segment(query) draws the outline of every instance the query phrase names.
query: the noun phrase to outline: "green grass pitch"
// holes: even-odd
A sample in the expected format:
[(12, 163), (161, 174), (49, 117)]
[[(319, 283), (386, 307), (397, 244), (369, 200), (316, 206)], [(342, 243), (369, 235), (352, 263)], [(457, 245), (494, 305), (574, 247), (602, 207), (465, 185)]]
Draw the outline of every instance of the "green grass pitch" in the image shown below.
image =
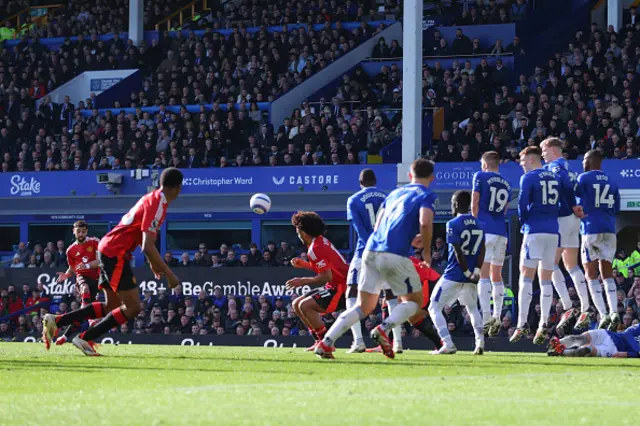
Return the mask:
[(371, 425), (382, 424), (405, 425), (612, 425), (637, 424), (640, 363), (636, 360), (550, 358), (541, 354), (487, 353), (482, 357), (467, 353), (434, 357), (422, 351), (408, 351), (389, 361), (379, 353), (348, 355), (339, 349), (334, 361), (320, 360), (298, 348), (255, 348), (196, 346), (105, 345), (99, 349), (105, 356), (97, 358), (85, 357), (69, 344), (46, 351), (40, 344), (4, 343), (0, 345), (0, 424), (17, 425), (69, 424), (160, 425), (200, 424), (233, 425)]

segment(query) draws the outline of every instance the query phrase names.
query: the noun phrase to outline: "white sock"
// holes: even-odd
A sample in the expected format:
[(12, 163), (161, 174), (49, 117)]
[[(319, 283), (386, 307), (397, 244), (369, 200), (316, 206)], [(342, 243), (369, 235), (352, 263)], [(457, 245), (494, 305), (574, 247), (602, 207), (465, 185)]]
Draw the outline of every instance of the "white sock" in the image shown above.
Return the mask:
[[(402, 347), (402, 322), (395, 325), (392, 330), (393, 334), (393, 340), (396, 346)], [(389, 314), (390, 318), (392, 313), (398, 306), (398, 299), (391, 299), (386, 301)]]
[(600, 281), (596, 279), (597, 280), (589, 280), (589, 287), (591, 294), (592, 299), (595, 306), (601, 318), (607, 315), (607, 311), (603, 297), (602, 292), (602, 287)]
[(480, 304), (480, 308), (482, 313), (482, 321), (485, 326), (488, 323), (491, 317), (491, 306), (490, 302), (491, 294), (491, 282), (489, 278), (483, 278), (479, 280), (477, 289), (478, 291), (478, 296)]
[(613, 278), (607, 278), (604, 282), (609, 306), (610, 310), (610, 314), (617, 313), (617, 304), (618, 306), (617, 297), (617, 291), (615, 282)]
[[(362, 323), (358, 322), (352, 326), (351, 329), (353, 336), (353, 344), (358, 345), (364, 343), (361, 324)], [(346, 298), (346, 304), (347, 310), (351, 308), (356, 305), (357, 298), (353, 297), (354, 298)]]
[(333, 346), (335, 341), (341, 336), (353, 325), (366, 317), (359, 306), (355, 306), (343, 312), (325, 335), (323, 342), (329, 346)]
[(522, 328), (527, 323), (527, 319), (530, 305), (532, 298), (532, 279), (528, 278), (521, 274), (519, 279), (518, 310), (518, 315), (517, 328)]
[(581, 312), (587, 312), (590, 306), (589, 299), (589, 295), (586, 281), (585, 276), (581, 268), (577, 265), (569, 271), (569, 273), (573, 282), (581, 304)]
[(428, 311), (429, 309), (430, 316), (439, 335), (444, 344), (449, 347), (453, 346), (453, 342), (449, 333), (447, 323), (442, 311), (443, 308), (437, 303), (432, 302), (429, 306)]
[(477, 344), (484, 345), (484, 331), (482, 322), (483, 318), (480, 313), (476, 305), (471, 306), (467, 306), (466, 308), (469, 314), (471, 323), (474, 330), (475, 339)]
[(503, 307), (504, 297), (504, 284), (502, 281), (500, 282), (493, 283), (493, 293), (494, 307), (493, 316), (499, 320), (500, 320)]
[(553, 284), (551, 281), (541, 280), (540, 283), (540, 300), (541, 314), (539, 324), (539, 328), (546, 324), (550, 314), (552, 302), (553, 294)]
[[(412, 301), (406, 301), (399, 304), (394, 308), (392, 310), (386, 320), (382, 321), (382, 328), (386, 331), (393, 329), (394, 335), (394, 343), (398, 342), (402, 345), (401, 335), (401, 325), (417, 312), (419, 308), (418, 304)], [(400, 329), (398, 332), (399, 340), (396, 340), (395, 334), (397, 329)]]
[(566, 279), (562, 271), (558, 265), (555, 265), (552, 275), (552, 283), (556, 290), (560, 298), (564, 310), (571, 309), (572, 305), (567, 288)]

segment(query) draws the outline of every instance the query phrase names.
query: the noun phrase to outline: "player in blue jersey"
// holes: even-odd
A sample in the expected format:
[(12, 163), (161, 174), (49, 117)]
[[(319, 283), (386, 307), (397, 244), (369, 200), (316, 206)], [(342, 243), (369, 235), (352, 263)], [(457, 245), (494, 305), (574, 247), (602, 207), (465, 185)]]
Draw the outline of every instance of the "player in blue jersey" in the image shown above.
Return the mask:
[[(593, 302), (600, 315), (599, 328), (608, 328), (614, 332), (621, 321), (617, 309), (616, 284), (613, 277), (612, 264), (615, 254), (617, 241), (616, 234), (616, 216), (620, 209), (620, 197), (618, 187), (601, 169), (603, 157), (601, 153), (595, 150), (590, 150), (585, 156), (583, 160), (584, 173), (580, 174), (576, 191), (579, 204), (584, 210), (584, 217), (581, 224), (582, 244), (582, 260), (586, 273)], [(602, 294), (602, 287), (598, 278), (598, 271), (604, 282), (610, 311), (608, 316)]]
[[(485, 223), (485, 237), (486, 251), (478, 285), (478, 292), (483, 321), (483, 327), (490, 336), (497, 336), (501, 325), (501, 315), (504, 297), (504, 286), (502, 276), (502, 269), (504, 262), (507, 245), (507, 233), (505, 219), (511, 194), (511, 186), (508, 181), (499, 174), (498, 169), (500, 158), (499, 154), (494, 151), (483, 153), (481, 160), (482, 171), (474, 174), (473, 181), (473, 186), (471, 210), (473, 215)], [(491, 290), (493, 286), (494, 310), (492, 317), (491, 313)]]
[(367, 317), (377, 306), (379, 293), (386, 284), (401, 302), (382, 323), (371, 332), (371, 336), (381, 347), (383, 354), (392, 359), (395, 355), (387, 333), (397, 325), (401, 325), (416, 313), (422, 304), (422, 288), (419, 276), (413, 263), (409, 257), (412, 241), (419, 232), (424, 243), (423, 257), (426, 267), (431, 265), (431, 244), (436, 195), (428, 188), (434, 178), (434, 165), (431, 161), (420, 158), (413, 162), (409, 175), (410, 183), (393, 191), (385, 200), (379, 212), (374, 230), (367, 242), (363, 255), (361, 272), (358, 282), (359, 293), (356, 305), (341, 314), (320, 343), (316, 346), (315, 353), (322, 358), (333, 358), (334, 342), (353, 325)]
[(480, 268), (483, 264), (485, 255), (485, 234), (486, 224), (469, 213), (471, 202), (471, 193), (464, 191), (458, 191), (452, 196), (451, 207), (454, 218), (446, 223), (446, 239), (449, 246), (448, 263), (442, 276), (433, 290), (429, 307), (429, 313), (444, 345), (439, 349), (435, 350), (431, 354), (452, 354), (457, 351), (449, 332), (446, 320), (442, 312), (446, 305), (450, 305), (457, 300), (467, 309), (474, 331), (476, 344), (474, 354), (480, 355), (484, 354), (484, 336), (482, 318), (477, 306), (478, 295), (477, 284), (480, 277)]
[[(363, 169), (360, 174), (359, 178), (361, 190), (349, 197), (347, 204), (347, 217), (356, 233), (357, 239), (354, 255), (351, 261), (347, 277), (347, 287), (348, 285), (346, 304), (347, 310), (356, 305), (358, 292), (358, 278), (361, 267), (363, 253), (368, 239), (376, 222), (376, 217), (380, 207), (387, 195), (375, 187), (377, 183), (375, 173), (370, 169)], [(361, 325), (359, 321), (351, 327), (354, 339), (351, 347), (346, 353), (359, 353), (367, 351), (363, 338)], [(397, 335), (401, 340), (401, 332), (394, 330), (394, 341)]]
[[(584, 329), (590, 322), (590, 316), (588, 312), (590, 306), (587, 286), (584, 274), (578, 263), (578, 255), (580, 243), (580, 220), (583, 216), (582, 207), (576, 204), (575, 189), (578, 174), (569, 170), (569, 165), (562, 155), (562, 142), (557, 138), (552, 137), (544, 140), (541, 144), (542, 156), (546, 163), (544, 168), (556, 174), (561, 184), (561, 190), (559, 200), (559, 246), (556, 253), (555, 264), (552, 279), (553, 284), (560, 298), (564, 311), (557, 328), (566, 334), (566, 328), (570, 325), (572, 320), (577, 317), (575, 328)], [(568, 292), (565, 277), (559, 266), (561, 257), (566, 269), (569, 273), (573, 282), (581, 304), (580, 315), (574, 308)]]
[(540, 344), (544, 343), (547, 332), (546, 322), (550, 313), (552, 302), (553, 292), (552, 275), (555, 263), (555, 256), (558, 245), (558, 226), (559, 202), (561, 185), (554, 173), (546, 170), (542, 166), (542, 156), (540, 148), (531, 145), (520, 152), (520, 163), (525, 173), (520, 180), (520, 190), (518, 202), (518, 213), (521, 225), (521, 231), (524, 235), (520, 256), (519, 301), (518, 320), (516, 329), (510, 340), (512, 342), (519, 340), (528, 333), (527, 318), (532, 297), (532, 286), (537, 271), (539, 275), (540, 287), (540, 303), (541, 309), (539, 325), (533, 343)]
[(627, 358), (640, 358), (640, 323), (627, 328), (624, 332), (614, 332), (600, 329), (588, 331), (579, 335), (574, 335), (568, 336), (562, 339), (553, 338), (550, 342), (550, 347), (547, 355), (554, 356), (581, 357), (604, 357)]

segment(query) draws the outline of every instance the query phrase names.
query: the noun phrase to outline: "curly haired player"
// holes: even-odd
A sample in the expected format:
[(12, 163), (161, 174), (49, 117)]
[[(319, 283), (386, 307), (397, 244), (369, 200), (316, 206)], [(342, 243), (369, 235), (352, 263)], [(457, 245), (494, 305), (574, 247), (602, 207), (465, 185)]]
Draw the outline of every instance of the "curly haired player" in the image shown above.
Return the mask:
[[(291, 278), (286, 284), (287, 289), (293, 289), (303, 286), (320, 286), (294, 300), (293, 307), (296, 313), (309, 329), (317, 344), (324, 336), (326, 329), (322, 320), (322, 315), (343, 309), (345, 305), (346, 280), (348, 265), (344, 258), (327, 238), (323, 236), (326, 230), (326, 225), (320, 216), (314, 212), (305, 212), (301, 211), (292, 216), (292, 224), (295, 228), (299, 239), (307, 246), (308, 263), (299, 258), (295, 258), (290, 261), (293, 267), (311, 270), (318, 274), (314, 277)], [(307, 350), (311, 351), (315, 348), (315, 344)]]

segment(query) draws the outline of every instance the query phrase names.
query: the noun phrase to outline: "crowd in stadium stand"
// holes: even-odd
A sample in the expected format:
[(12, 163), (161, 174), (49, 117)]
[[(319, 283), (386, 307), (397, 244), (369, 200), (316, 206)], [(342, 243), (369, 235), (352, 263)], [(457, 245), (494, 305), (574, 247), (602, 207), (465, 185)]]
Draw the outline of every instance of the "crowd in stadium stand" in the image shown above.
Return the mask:
[[(357, 39), (335, 29), (323, 31), (327, 37), (350, 37), (347, 43), (330, 43), (319, 34), (293, 35), (263, 33), (262, 49), (255, 46), (257, 56), (235, 55), (234, 47), (214, 32), (199, 42), (193, 35), (162, 39), (149, 48), (133, 48), (129, 58), (124, 40), (66, 42), (59, 54), (43, 53), (47, 59), (40, 63), (33, 43), (26, 54), (19, 46), (0, 55), (0, 95), (3, 99), (4, 117), (0, 125), (0, 149), (3, 155), (2, 171), (43, 170), (72, 170), (178, 166), (197, 167), (243, 165), (336, 164), (357, 164), (360, 150), (374, 155), (401, 133), (401, 113), (393, 114), (385, 110), (402, 106), (402, 82), (398, 66), (382, 67), (380, 73), (372, 78), (359, 68), (345, 76), (332, 99), (321, 98), (318, 103), (305, 103), (276, 129), (266, 124), (256, 102), (272, 100), (336, 57), (334, 53)], [(635, 43), (637, 28), (628, 28), (617, 34), (610, 29), (603, 33), (594, 25), (589, 31), (576, 34), (567, 54), (557, 53), (530, 76), (519, 75), (517, 84), (498, 56), (494, 67), (484, 60), (475, 68), (463, 58), (447, 69), (437, 65), (423, 69), (424, 106), (444, 108), (445, 133), (423, 152), (438, 161), (476, 161), (483, 152), (493, 149), (500, 152), (504, 161), (514, 160), (522, 146), (537, 144), (547, 136), (557, 136), (564, 140), (566, 157), (574, 158), (592, 147), (602, 150), (607, 158), (635, 158), (638, 154), (638, 81), (635, 76), (640, 50)], [(75, 106), (67, 102), (57, 105), (45, 101), (36, 111), (34, 100), (82, 70), (101, 68), (112, 62), (114, 68), (128, 67), (127, 62), (147, 64), (151, 78), (146, 79), (142, 90), (131, 95), (130, 103), (116, 107), (213, 103), (213, 111), (202, 110), (200, 114), (158, 112), (83, 118), (74, 110), (91, 108), (90, 99)], [(483, 52), (488, 55), (503, 53), (524, 54), (517, 38), (507, 45), (478, 46), (460, 31), (450, 46), (458, 54)], [(403, 48), (395, 41), (384, 42), (375, 48), (374, 56), (398, 55)], [(258, 56), (270, 44), (269, 37), (281, 37), (284, 49)], [(310, 54), (322, 47), (310, 41), (315, 38), (328, 48), (326, 61)], [(437, 32), (425, 45), (425, 51), (436, 49), (442, 43)], [(231, 38), (244, 46), (243, 30), (237, 29)], [(233, 59), (208, 59), (214, 49)], [(32, 65), (18, 68), (17, 63), (31, 56)], [(293, 49), (304, 54), (285, 57)], [(215, 71), (209, 73), (200, 60)]]
[[(211, 294), (201, 293), (197, 296), (186, 296), (178, 289), (173, 295), (162, 290), (155, 296), (149, 291), (144, 292), (143, 299), (144, 308), (136, 320), (124, 326), (119, 331), (127, 333), (202, 334), (265, 335), (306, 335), (307, 331), (296, 316), (291, 306), (294, 297), (240, 297), (226, 296), (218, 289)], [(207, 246), (202, 243), (193, 258), (185, 252), (180, 259), (173, 258), (170, 253), (165, 253), (165, 261), (176, 270), (179, 276), (181, 267), (197, 267), (288, 266), (291, 258), (298, 255), (304, 259), (305, 253), (299, 254), (284, 241), (278, 248), (271, 241), (261, 254), (255, 245), (238, 259), (229, 254), (234, 252), (226, 245), (220, 246), (219, 255), (211, 255), (211, 263), (203, 262), (209, 257)], [(628, 257), (622, 249), (618, 253), (613, 265), (618, 294), (618, 312), (623, 320), (618, 329), (623, 330), (640, 321), (640, 241), (637, 247)], [(79, 295), (49, 297), (41, 283), (34, 287), (25, 283), (20, 290), (12, 286), (0, 292), (0, 317), (10, 314), (46, 301), (53, 302), (49, 309), (52, 313), (63, 313), (78, 307)], [(7, 339), (17, 332), (30, 333), (38, 337), (41, 333), (41, 316), (48, 311), (36, 309), (0, 325), (0, 339)], [(457, 304), (445, 307), (445, 314), (450, 332), (460, 335), (472, 335), (473, 331), (466, 310)], [(43, 252), (41, 267), (65, 267), (64, 242), (60, 241), (56, 245), (49, 243)], [(507, 338), (516, 330), (512, 320), (513, 292), (506, 287), (506, 301), (502, 315), (502, 325), (498, 337)], [(548, 322), (552, 335), (563, 311), (558, 299), (554, 298), (552, 311)], [(441, 238), (432, 247), (434, 267), (446, 257), (446, 247)], [(381, 312), (376, 312), (363, 321), (363, 326), (369, 331), (381, 322)], [(539, 320), (540, 304), (533, 304), (527, 322), (534, 324)], [(576, 307), (580, 302), (574, 287), (569, 287), (569, 294)], [(26, 259), (33, 256), (22, 244), (19, 249)], [(408, 326), (402, 331), (419, 337), (419, 333)], [(326, 315), (325, 321), (329, 326), (335, 319), (336, 315)], [(594, 310), (592, 317), (596, 325), (597, 314)], [(21, 262), (20, 254), (16, 253), (17, 260)]]

